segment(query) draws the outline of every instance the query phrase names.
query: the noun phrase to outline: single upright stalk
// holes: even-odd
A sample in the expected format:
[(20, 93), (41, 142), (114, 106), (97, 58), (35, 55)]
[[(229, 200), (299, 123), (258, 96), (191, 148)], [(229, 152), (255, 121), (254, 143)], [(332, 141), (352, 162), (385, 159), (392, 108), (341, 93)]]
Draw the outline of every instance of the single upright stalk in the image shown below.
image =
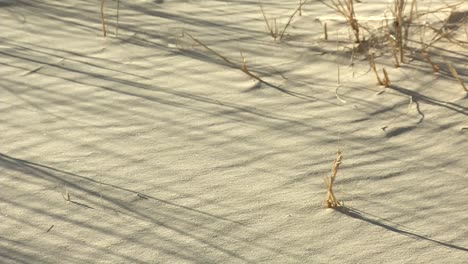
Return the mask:
[(117, 0), (117, 4), (116, 17), (116, 26), (115, 33), (116, 37), (118, 37), (119, 21), (119, 14), (120, 4), (120, 0)]
[(106, 29), (106, 25), (104, 11), (104, 4), (105, 0), (101, 0), (100, 13), (101, 13), (102, 25), (102, 29), (104, 37), (106, 37), (107, 34)]
[(399, 49), (400, 61), (402, 63), (404, 63), (404, 56), (403, 37), (404, 39), (403, 30), (403, 18), (404, 12), (405, 0), (395, 0), (395, 5), (396, 25), (397, 41), (397, 45)]

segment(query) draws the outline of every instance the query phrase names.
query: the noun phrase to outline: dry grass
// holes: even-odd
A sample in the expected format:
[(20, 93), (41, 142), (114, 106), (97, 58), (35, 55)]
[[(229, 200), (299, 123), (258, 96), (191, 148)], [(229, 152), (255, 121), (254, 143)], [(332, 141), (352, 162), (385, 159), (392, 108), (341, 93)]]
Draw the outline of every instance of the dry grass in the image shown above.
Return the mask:
[(425, 60), (430, 64), (432, 69), (434, 73), (436, 73), (440, 72), (440, 67), (432, 61), (430, 57), (429, 52), (428, 52), (425, 50), (421, 50), (421, 53), (424, 59)]
[[(465, 41), (455, 40), (452, 35), (456, 29), (464, 30), (468, 37), (468, 30), (460, 24), (467, 20), (454, 10), (462, 3), (460, 3), (435, 10), (453, 9), (450, 16), (444, 20), (443, 25), (438, 29), (431, 28), (431, 25), (425, 22), (420, 22), (419, 19), (426, 21), (425, 15), (433, 13), (433, 11), (418, 12), (417, 0), (393, 0), (392, 11), (392, 18), (385, 16), (384, 25), (374, 30), (367, 25), (359, 23), (355, 11), (353, 0), (318, 0), (322, 3), (331, 8), (345, 18), (346, 22), (352, 30), (352, 39), (358, 44), (353, 44), (351, 60), (351, 65), (356, 54), (364, 55), (369, 61), (370, 67), (376, 77), (378, 84), (387, 88), (392, 85), (386, 67), (378, 69), (374, 58), (384, 58), (392, 61), (394, 67), (400, 67), (402, 63), (408, 63), (416, 57), (405, 58), (405, 52), (413, 55), (417, 53), (421, 54), (424, 61), (428, 62), (434, 73), (440, 73), (440, 67), (431, 59), (429, 49), (441, 39), (445, 39), (452, 43), (462, 45)], [(269, 20), (261, 3), (260, 8), (269, 33), (275, 40), (282, 40), (293, 19), (297, 14), (301, 15), (303, 6), (307, 1), (299, 0), (299, 5), (290, 16), (284, 27), (280, 27), (276, 19)], [(247, 60), (240, 51), (242, 63), (236, 63), (215, 51), (192, 36), (187, 34), (194, 41), (213, 54), (225, 61), (231, 66), (240, 70), (250, 77), (262, 83), (273, 86), (261, 78), (247, 67)], [(468, 94), (467, 87), (451, 63), (446, 63), (451, 74), (460, 84)], [(347, 102), (339, 98), (338, 91), (340, 85), (340, 70), (338, 64), (338, 86), (334, 93), (341, 102)], [(323, 27), (325, 41), (328, 39), (328, 31), (326, 22)], [(428, 29), (434, 32), (431, 40), (427, 38)], [(420, 42), (413, 38), (420, 32)], [(382, 64), (389, 65), (388, 61)]]
[(276, 40), (282, 40), (287, 29), (290, 25), (292, 21), (293, 18), (299, 13), (300, 17), (302, 15), (302, 11), (303, 5), (307, 2), (305, 1), (299, 0), (299, 5), (295, 10), (289, 17), (287, 22), (281, 30), (280, 29), (276, 18), (270, 21), (267, 17), (263, 8), (262, 4), (260, 2), (260, 8), (265, 22), (268, 30), (270, 34), (276, 42)]
[(118, 36), (119, 23), (119, 19), (120, 13), (119, 15), (120, 7), (120, 0), (117, 0), (116, 16), (116, 23), (115, 34), (117, 38)]
[(64, 200), (68, 203), (72, 202), (71, 200), (71, 196), (68, 190), (66, 190), (65, 193), (62, 193), (62, 196)]
[(227, 63), (230, 67), (238, 69), (244, 73), (248, 76), (260, 82), (269, 86), (275, 87), (274, 85), (264, 80), (250, 70), (249, 70), (247, 66), (247, 62), (241, 50), (240, 54), (242, 59), (242, 65), (240, 66), (221, 54), (212, 49), (202, 42), (189, 34), (190, 33), (183, 33), (186, 35), (198, 44), (205, 48), (207, 50)]
[(325, 22), (323, 26), (324, 36), (324, 40), (328, 40), (328, 34), (327, 23)]
[(466, 94), (465, 96), (468, 95), (468, 90), (462, 79), (460, 77), (458, 73), (451, 63), (446, 63), (448, 67), (448, 68), (452, 75), (460, 84), (464, 90)]
[(325, 201), (324, 202), (324, 207), (327, 208), (335, 208), (343, 206), (343, 203), (337, 199), (333, 192), (333, 185), (336, 179), (336, 177), (340, 164), (341, 166), (342, 158), (342, 152), (339, 150), (335, 159), (333, 163), (331, 173), (329, 177), (324, 177), (324, 182), (327, 188), (327, 192)]
[[(103, 36), (106, 37), (107, 35), (107, 23), (106, 21), (104, 9), (105, 9), (105, 0), (100, 0), (100, 12), (102, 27)], [(116, 19), (115, 24), (115, 35), (117, 38), (118, 34), (119, 26), (120, 6), (120, 0), (116, 0), (116, 11), (115, 15)]]
[[(354, 40), (358, 43), (354, 50), (353, 56), (358, 53), (367, 55), (372, 70), (377, 78), (378, 84), (386, 87), (390, 87), (390, 80), (386, 69), (382, 67), (382, 74), (377, 69), (373, 54), (377, 51), (381, 58), (387, 58), (387, 54), (391, 56), (394, 67), (400, 67), (402, 63), (408, 63), (405, 52), (417, 52), (421, 54), (424, 61), (428, 62), (434, 73), (440, 73), (440, 67), (431, 59), (429, 50), (440, 41), (444, 40), (465, 48), (468, 41), (456, 37), (457, 30), (465, 31), (463, 36), (468, 36), (468, 32), (465, 23), (468, 20), (467, 11), (455, 11), (463, 2), (450, 5), (444, 7), (422, 12), (418, 12), (418, 4), (417, 0), (393, 0), (391, 9), (392, 17), (385, 19), (385, 27), (381, 27), (376, 30), (371, 29), (358, 22), (355, 12), (353, 0), (318, 0), (337, 12), (341, 16), (344, 18), (352, 30), (354, 36)], [(450, 13), (447, 17), (440, 21), (443, 25), (435, 27), (427, 22), (427, 14), (436, 14), (440, 12)], [(455, 69), (450, 63), (446, 63), (448, 67), (450, 74), (458, 81), (465, 91), (467, 91), (466, 85)], [(420, 47), (410, 46), (410, 44), (416, 44), (419, 42), (414, 38), (418, 31), (420, 34)], [(324, 34), (326, 40), (327, 35), (326, 25), (324, 25)]]
[(101, 0), (100, 8), (100, 12), (101, 16), (102, 26), (103, 36), (106, 37), (107, 35), (106, 24), (104, 10), (104, 6), (105, 0)]
[(399, 55), (398, 58), (400, 63), (405, 63), (404, 49), (405, 49), (408, 36), (409, 36), (409, 26), (411, 25), (413, 17), (413, 13), (416, 4), (416, 0), (412, 1), (410, 14), (408, 19), (405, 22), (405, 11), (408, 1), (406, 0), (394, 0), (393, 5), (393, 13), (394, 21), (393, 23), (395, 31), (395, 47), (397, 50)]
[(391, 82), (388, 76), (388, 74), (385, 68), (382, 69), (384, 76), (384, 77), (385, 78), (381, 79), (377, 70), (377, 69), (374, 58), (374, 54), (372, 53), (370, 54), (369, 55), (369, 62), (370, 66), (374, 72), (375, 74), (379, 85), (383, 85), (385, 87), (389, 87)]
[(360, 43), (361, 42), (360, 33), (360, 26), (356, 17), (354, 10), (354, 1), (352, 0), (331, 0), (329, 4), (323, 0), (318, 0), (321, 2), (334, 10), (344, 17), (352, 30), (354, 34), (355, 41), (356, 43)]

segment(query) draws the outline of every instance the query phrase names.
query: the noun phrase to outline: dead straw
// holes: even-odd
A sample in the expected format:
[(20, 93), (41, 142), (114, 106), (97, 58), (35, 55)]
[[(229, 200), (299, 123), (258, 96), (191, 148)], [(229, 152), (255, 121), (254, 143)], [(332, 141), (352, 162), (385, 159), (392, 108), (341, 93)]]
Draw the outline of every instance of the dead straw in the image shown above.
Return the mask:
[(242, 65), (240, 66), (230, 60), (226, 57), (217, 52), (209, 47), (208, 46), (192, 36), (188, 33), (183, 33), (185, 34), (191, 38), (195, 42), (203, 47), (213, 54), (220, 58), (227, 63), (230, 67), (238, 69), (250, 77), (260, 82), (269, 86), (274, 87), (278, 89), (276, 86), (264, 80), (255, 74), (250, 70), (247, 67), (247, 63), (245, 58), (242, 52), (240, 52), (242, 60), (243, 60)]
[(449, 69), (449, 70), (454, 78), (457, 79), (460, 84), (467, 94), (468, 96), (468, 90), (462, 79), (460, 77), (456, 70), (452, 65), (453, 64), (446, 62), (448, 63), (446, 63)]
[(341, 150), (338, 150), (337, 155), (333, 163), (331, 173), (329, 177), (324, 176), (324, 182), (327, 188), (327, 192), (325, 201), (324, 202), (324, 207), (327, 208), (335, 208), (343, 206), (343, 203), (337, 199), (333, 192), (333, 185), (336, 179), (337, 172), (341, 164), (342, 158)]
[(302, 14), (302, 8), (306, 1), (304, 1), (300, 0), (299, 5), (295, 10), (290, 16), (287, 22), (281, 31), (280, 29), (279, 31), (278, 25), (276, 21), (276, 17), (273, 21), (271, 26), (270, 23), (267, 17), (263, 8), (262, 4), (260, 2), (260, 8), (265, 22), (267, 26), (268, 30), (270, 34), (274, 39), (276, 41), (277, 39), (282, 40), (287, 29), (290, 25), (293, 19), (298, 12), (301, 16)]
[(328, 3), (323, 0), (318, 0), (322, 3), (331, 8), (337, 12), (346, 19), (346, 20), (348, 24), (351, 28), (354, 34), (356, 44), (361, 42), (360, 37), (360, 26), (356, 17), (354, 10), (354, 1), (352, 0), (331, 0), (331, 4)]
[(107, 34), (106, 25), (105, 17), (104, 12), (104, 4), (105, 0), (101, 0), (100, 10), (102, 23), (102, 29), (104, 37), (106, 37)]

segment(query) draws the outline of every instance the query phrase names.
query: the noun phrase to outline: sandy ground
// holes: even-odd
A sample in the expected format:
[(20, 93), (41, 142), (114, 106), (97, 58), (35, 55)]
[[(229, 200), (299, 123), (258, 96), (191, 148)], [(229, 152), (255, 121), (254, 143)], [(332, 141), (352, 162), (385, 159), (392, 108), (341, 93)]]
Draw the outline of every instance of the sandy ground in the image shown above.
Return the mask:
[[(430, 66), (415, 55), (410, 63), (394, 68), (388, 55), (376, 58), (378, 68), (386, 67), (393, 85), (383, 93), (365, 59), (357, 57), (351, 62), (347, 27), (329, 8), (315, 1), (305, 4), (302, 16), (295, 17), (282, 40), (276, 42), (268, 35), (257, 1), (120, 0), (119, 29), (116, 33), (116, 1), (106, 1), (108, 38), (102, 36), (98, 0), (0, 0), (0, 263), (465, 263), (468, 258), (468, 129), (468, 100), (463, 98), (465, 91), (446, 69), (434, 75)], [(433, 47), (436, 62), (450, 61), (464, 81), (468, 83), (467, 49), (442, 40)], [(326, 192), (322, 178), (328, 174), (338, 148), (345, 154), (334, 192), (346, 205), (340, 210), (324, 209), (322, 205)], [(273, 86), (258, 83), (187, 37), (186, 32), (239, 65), (242, 65), (241, 50), (249, 68)], [(284, 25), (299, 1), (263, 1), (266, 14)], [(384, 1), (363, 0), (355, 6), (360, 17), (382, 17), (389, 4)], [(439, 7), (458, 1), (419, 1), (420, 10)], [(324, 42), (321, 24), (328, 20), (329, 40)], [(437, 23), (441, 16), (426, 17), (430, 23)], [(340, 85), (337, 99), (338, 69)]]

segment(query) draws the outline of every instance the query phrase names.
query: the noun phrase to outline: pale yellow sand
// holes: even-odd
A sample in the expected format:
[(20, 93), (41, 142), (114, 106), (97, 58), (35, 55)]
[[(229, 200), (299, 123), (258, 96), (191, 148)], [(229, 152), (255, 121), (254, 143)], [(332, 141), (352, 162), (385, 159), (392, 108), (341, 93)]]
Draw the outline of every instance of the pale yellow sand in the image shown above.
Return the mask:
[[(6, 0), (0, 4), (0, 263), (465, 263), (468, 258), (468, 130), (468, 102), (460, 85), (448, 74), (434, 75), (427, 63), (416, 60), (397, 69), (392, 67), (391, 59), (378, 59), (378, 67), (386, 66), (394, 86), (383, 94), (365, 60), (356, 59), (352, 68), (344, 43), (337, 46), (336, 38), (346, 39), (348, 30), (342, 21), (335, 20), (333, 11), (317, 2), (307, 4), (301, 17), (295, 17), (282, 43), (275, 43), (266, 31), (257, 1), (148, 1), (120, 1), (119, 36), (115, 37), (116, 1), (107, 1), (108, 38), (102, 37), (98, 1), (80, 0), (46, 1)], [(322, 178), (329, 172), (338, 148), (344, 152), (334, 191), (338, 199), (344, 200), (346, 208), (340, 211), (321, 208), (326, 191)], [(182, 32), (187, 32), (240, 65), (242, 51), (250, 68), (276, 87), (258, 83), (188, 39)], [(467, 50), (445, 42), (438, 52), (456, 67), (462, 79), (468, 83)], [(264, 1), (264, 11), (284, 24), (299, 1)], [(389, 5), (383, 1), (363, 1), (355, 6), (362, 16), (380, 16)], [(420, 8), (438, 7), (457, 1), (420, 1)], [(330, 41), (324, 43), (321, 23), (329, 20)], [(338, 63), (341, 87), (336, 97)]]

